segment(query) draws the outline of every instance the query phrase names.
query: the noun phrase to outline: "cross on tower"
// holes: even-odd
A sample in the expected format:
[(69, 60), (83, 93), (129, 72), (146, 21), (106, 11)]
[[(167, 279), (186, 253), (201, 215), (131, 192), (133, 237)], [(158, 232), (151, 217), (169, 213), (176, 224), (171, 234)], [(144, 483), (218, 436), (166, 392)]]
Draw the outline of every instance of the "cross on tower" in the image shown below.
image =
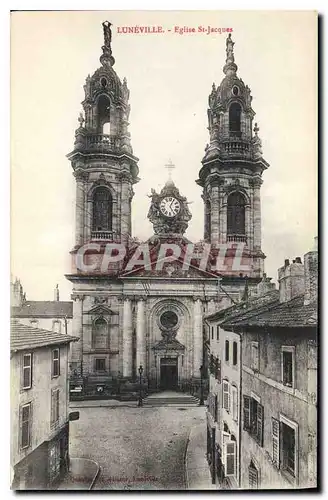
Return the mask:
[(170, 180), (172, 175), (171, 171), (175, 168), (175, 165), (173, 164), (171, 159), (169, 159), (167, 165), (166, 163), (165, 168), (167, 168), (169, 177)]

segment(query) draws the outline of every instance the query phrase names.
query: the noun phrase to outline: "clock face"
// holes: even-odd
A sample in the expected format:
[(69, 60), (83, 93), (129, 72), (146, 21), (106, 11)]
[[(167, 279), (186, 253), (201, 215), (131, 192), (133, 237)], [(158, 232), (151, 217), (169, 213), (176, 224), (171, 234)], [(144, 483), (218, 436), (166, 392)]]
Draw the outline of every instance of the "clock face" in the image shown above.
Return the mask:
[(180, 203), (176, 198), (167, 196), (169, 197), (167, 197), (163, 198), (160, 203), (160, 209), (163, 214), (167, 217), (175, 217), (180, 211)]

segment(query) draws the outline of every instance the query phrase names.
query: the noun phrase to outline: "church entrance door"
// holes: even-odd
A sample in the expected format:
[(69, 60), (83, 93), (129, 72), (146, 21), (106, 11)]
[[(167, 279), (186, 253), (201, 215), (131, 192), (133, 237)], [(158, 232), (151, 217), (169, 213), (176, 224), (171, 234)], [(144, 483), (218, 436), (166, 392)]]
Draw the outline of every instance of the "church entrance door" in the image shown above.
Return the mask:
[(166, 390), (170, 389), (171, 390), (177, 389), (178, 383), (178, 358), (161, 358), (160, 365), (160, 385), (161, 389)]

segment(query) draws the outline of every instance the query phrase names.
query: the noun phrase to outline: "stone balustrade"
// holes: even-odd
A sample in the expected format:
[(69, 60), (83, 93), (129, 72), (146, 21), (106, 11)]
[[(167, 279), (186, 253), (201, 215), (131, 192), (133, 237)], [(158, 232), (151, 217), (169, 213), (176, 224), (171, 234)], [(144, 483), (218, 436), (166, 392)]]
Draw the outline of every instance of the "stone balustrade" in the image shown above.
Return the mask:
[(117, 138), (107, 134), (90, 134), (86, 136), (86, 149), (94, 151), (114, 151), (118, 150), (118, 140)]
[(114, 233), (111, 231), (92, 231), (91, 234), (91, 239), (94, 240), (100, 240), (113, 241)]
[(246, 235), (242, 235), (234, 234), (232, 235), (227, 235), (227, 241), (230, 242), (242, 242), (247, 243), (247, 239)]

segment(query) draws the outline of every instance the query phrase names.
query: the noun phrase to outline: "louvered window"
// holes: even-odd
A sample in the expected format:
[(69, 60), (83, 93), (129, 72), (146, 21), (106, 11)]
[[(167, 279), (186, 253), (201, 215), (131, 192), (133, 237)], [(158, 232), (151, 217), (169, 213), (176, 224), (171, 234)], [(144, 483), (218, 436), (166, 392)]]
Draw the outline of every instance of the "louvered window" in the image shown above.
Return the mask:
[(226, 451), (225, 470), (225, 474), (227, 477), (232, 476), (234, 476), (236, 472), (236, 443), (235, 441), (231, 441), (227, 443), (226, 444)]
[(278, 469), (280, 466), (280, 424), (278, 420), (274, 418), (272, 418), (272, 460), (273, 462), (276, 466)]
[(231, 409), (232, 417), (237, 423), (238, 419), (238, 392), (237, 387), (233, 386), (231, 388)]
[(229, 382), (225, 380), (222, 383), (222, 393), (223, 391), (222, 398), (222, 405), (224, 409), (228, 412), (229, 412), (230, 407), (230, 403)]
[(256, 467), (253, 462), (252, 460), (251, 462), (248, 469), (249, 481), (249, 485), (250, 489), (258, 489), (259, 485), (258, 482), (258, 471)]

